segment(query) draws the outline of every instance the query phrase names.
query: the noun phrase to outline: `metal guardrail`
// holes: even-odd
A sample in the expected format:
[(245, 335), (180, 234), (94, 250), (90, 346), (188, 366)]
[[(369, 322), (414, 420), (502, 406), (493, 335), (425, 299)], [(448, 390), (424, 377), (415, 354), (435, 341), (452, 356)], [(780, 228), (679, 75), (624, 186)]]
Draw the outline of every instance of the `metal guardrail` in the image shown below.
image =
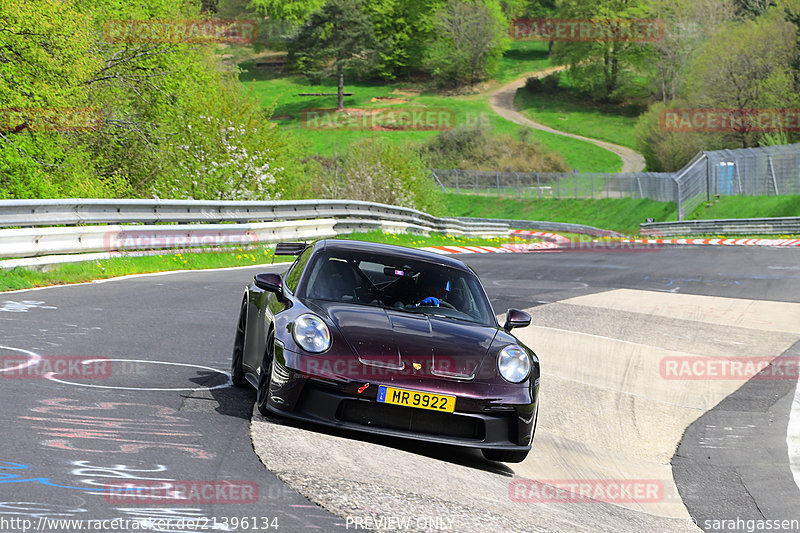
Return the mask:
[(462, 224), (455, 219), (439, 218), (417, 210), (377, 203), (343, 200), (266, 201), (260, 202), (232, 201), (154, 200), (144, 199), (116, 200), (93, 199), (58, 199), (54, 200), (0, 200), (0, 227), (73, 225), (88, 224), (131, 224), (184, 223), (240, 223), (299, 220), (322, 218), (379, 218), (383, 220), (412, 223), (443, 230), (469, 231), (483, 228), (492, 229), (491, 225)]
[(585, 225), (568, 223), (523, 220), (507, 219), (486, 219), (466, 217), (458, 217), (458, 220), (469, 222), (491, 222), (505, 224), (514, 229), (533, 229), (547, 231), (573, 233), (601, 237), (607, 236), (612, 237), (624, 237), (625, 235), (612, 231)]
[(676, 222), (645, 223), (640, 225), (640, 233), (644, 235), (661, 235), (666, 236), (689, 235), (800, 235), (800, 217), (781, 217), (779, 218), (727, 219), (709, 220), (687, 220)]
[[(377, 203), (336, 200), (323, 200), (258, 202), (162, 200), (12, 200), (0, 201), (0, 226), (7, 229), (0, 229), (0, 258), (30, 258), (71, 254), (103, 253), (109, 255), (145, 250), (162, 250), (267, 243), (301, 239), (309, 240), (368, 230), (420, 233), (439, 232), (448, 234), (492, 237), (508, 234), (508, 224), (489, 221), (463, 221), (451, 218), (439, 218), (420, 211)], [(2, 262), (0, 268), (30, 264), (48, 264), (41, 260), (34, 262)], [(53, 262), (63, 262), (65, 258), (61, 257)]]

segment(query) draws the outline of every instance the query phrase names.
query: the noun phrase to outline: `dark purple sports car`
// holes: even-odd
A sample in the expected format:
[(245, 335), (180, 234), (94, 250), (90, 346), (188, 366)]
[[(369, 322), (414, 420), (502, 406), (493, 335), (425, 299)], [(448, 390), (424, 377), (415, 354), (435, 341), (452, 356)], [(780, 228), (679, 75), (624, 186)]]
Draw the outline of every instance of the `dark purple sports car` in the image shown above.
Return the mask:
[(232, 377), (235, 386), (255, 386), (259, 411), (342, 428), (481, 449), (486, 459), (520, 463), (530, 450), (537, 417), (540, 370), (537, 355), (510, 334), (511, 328), (529, 326), (531, 316), (520, 310), (508, 309), (505, 326), (500, 327), (479, 279), (469, 267), (456, 259), (410, 248), (357, 241), (325, 240), (309, 245), (302, 243), (280, 243), (275, 253), (299, 255), (285, 274), (259, 273), (244, 294), (233, 350)]

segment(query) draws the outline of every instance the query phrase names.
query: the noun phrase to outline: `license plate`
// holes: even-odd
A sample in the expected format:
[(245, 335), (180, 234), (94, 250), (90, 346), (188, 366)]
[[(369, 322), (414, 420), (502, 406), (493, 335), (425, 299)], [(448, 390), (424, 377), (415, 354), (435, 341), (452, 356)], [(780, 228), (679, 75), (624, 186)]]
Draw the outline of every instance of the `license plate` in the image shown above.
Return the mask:
[(384, 386), (380, 386), (378, 391), (377, 402), (413, 407), (443, 412), (454, 412), (456, 397), (452, 396), (435, 394)]

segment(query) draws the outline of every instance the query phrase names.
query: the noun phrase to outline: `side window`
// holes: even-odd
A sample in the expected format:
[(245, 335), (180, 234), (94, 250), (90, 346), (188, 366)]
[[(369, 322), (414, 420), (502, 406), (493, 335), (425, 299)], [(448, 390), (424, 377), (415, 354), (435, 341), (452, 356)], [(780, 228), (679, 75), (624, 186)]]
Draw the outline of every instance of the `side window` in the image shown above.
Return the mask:
[(285, 281), (286, 287), (291, 293), (295, 293), (301, 276), (310, 257), (312, 248), (309, 247), (300, 255), (294, 264), (287, 273), (285, 277)]

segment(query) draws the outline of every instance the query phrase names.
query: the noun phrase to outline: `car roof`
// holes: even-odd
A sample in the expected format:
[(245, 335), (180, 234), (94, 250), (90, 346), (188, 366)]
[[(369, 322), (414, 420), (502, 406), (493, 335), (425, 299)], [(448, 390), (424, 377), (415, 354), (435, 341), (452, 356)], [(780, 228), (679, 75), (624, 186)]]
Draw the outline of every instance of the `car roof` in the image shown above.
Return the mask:
[(343, 251), (380, 254), (393, 257), (404, 258), (427, 262), (449, 267), (462, 271), (471, 272), (467, 265), (460, 260), (425, 250), (411, 248), (397, 245), (342, 239), (325, 239), (314, 244), (317, 250)]

